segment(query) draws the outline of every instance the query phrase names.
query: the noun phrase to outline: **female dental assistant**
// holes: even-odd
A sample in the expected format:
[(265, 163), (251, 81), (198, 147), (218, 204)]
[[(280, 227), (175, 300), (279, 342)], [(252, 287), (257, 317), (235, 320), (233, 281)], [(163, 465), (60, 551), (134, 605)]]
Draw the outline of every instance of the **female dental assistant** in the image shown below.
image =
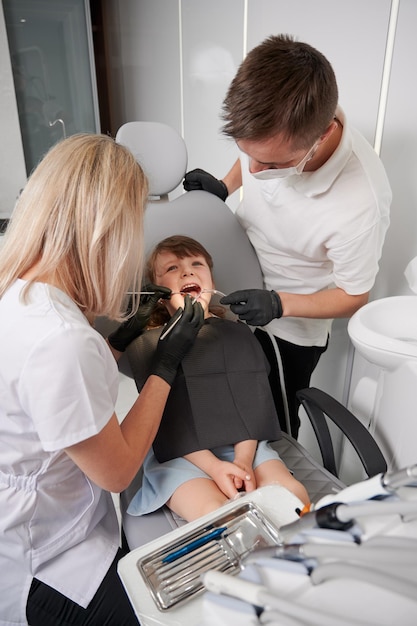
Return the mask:
[(143, 209), (147, 194), (147, 178), (131, 153), (107, 136), (81, 134), (65, 140), (50, 150), (31, 176), (15, 208), (0, 254), (0, 563), (0, 626), (57, 626), (61, 624), (127, 626), (138, 623), (117, 573), (117, 561), (123, 554), (119, 547), (119, 528), (110, 492), (119, 492), (126, 487), (137, 472), (158, 429), (163, 409), (180, 361), (193, 342), (203, 320), (201, 307), (186, 300), (181, 318), (164, 341), (159, 342), (157, 357), (144, 389), (120, 426), (114, 411), (118, 388), (117, 358), (132, 339), (139, 335), (158, 298), (169, 297), (169, 290), (158, 291), (138, 312), (138, 303), (133, 297), (131, 316), (106, 341), (91, 327), (96, 316), (106, 316), (114, 320), (123, 320), (126, 290), (139, 291), (142, 271), (141, 248), (143, 225)]

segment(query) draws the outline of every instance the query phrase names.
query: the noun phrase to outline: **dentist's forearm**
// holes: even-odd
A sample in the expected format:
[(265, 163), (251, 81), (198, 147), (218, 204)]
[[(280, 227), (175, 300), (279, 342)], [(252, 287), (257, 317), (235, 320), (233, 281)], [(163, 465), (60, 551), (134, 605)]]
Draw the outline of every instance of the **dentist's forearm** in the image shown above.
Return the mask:
[(230, 195), (235, 191), (241, 187), (242, 183), (241, 166), (240, 159), (238, 159), (234, 164), (230, 170), (223, 179), (222, 179), (226, 186), (229, 194)]
[(368, 302), (369, 292), (358, 295), (351, 295), (339, 288), (332, 288), (334, 289), (325, 290), (310, 294), (297, 294), (278, 291), (281, 301), (283, 312), (283, 317), (300, 317), (318, 319), (349, 318), (360, 308)]

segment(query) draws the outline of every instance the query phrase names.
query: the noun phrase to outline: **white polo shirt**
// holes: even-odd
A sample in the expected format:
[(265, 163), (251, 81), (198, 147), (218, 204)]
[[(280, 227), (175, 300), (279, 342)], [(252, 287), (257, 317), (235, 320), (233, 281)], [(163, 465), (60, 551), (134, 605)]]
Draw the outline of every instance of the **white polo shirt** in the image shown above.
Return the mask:
[(96, 434), (106, 425), (113, 414), (118, 390), (118, 373), (116, 363), (105, 341), (90, 325), (74, 302), (59, 290), (44, 284), (35, 284), (31, 290), (29, 305), (21, 303), (20, 293), (25, 282), (19, 279), (0, 300), (0, 569), (2, 573), (0, 589), (0, 626), (25, 625), (27, 597), (32, 578), (36, 577), (84, 607), (90, 602), (115, 556), (119, 543), (118, 523), (111, 495), (92, 483), (65, 453), (63, 449)]
[[(320, 169), (286, 179), (258, 180), (249, 173), (249, 158), (241, 152), (243, 199), (236, 213), (256, 251), (262, 268), (266, 288), (284, 292), (308, 294), (336, 286), (353, 295), (365, 293), (372, 288), (376, 276), (383, 243), (389, 223), (389, 210), (392, 196), (390, 186), (382, 163), (370, 144), (355, 130), (349, 127), (342, 111), (338, 109), (337, 116), (344, 126), (340, 144), (334, 153)], [(293, 343), (305, 346), (324, 346), (333, 320), (288, 317), (272, 321), (268, 326), (274, 335)]]

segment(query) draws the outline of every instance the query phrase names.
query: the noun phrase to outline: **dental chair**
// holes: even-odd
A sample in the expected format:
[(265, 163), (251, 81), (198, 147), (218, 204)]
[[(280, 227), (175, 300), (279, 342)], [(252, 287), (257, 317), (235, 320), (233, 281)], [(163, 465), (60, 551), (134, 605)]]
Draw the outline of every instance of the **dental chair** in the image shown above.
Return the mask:
[[(150, 194), (145, 216), (145, 255), (161, 240), (169, 235), (182, 234), (195, 238), (205, 246), (213, 257), (216, 288), (226, 294), (238, 289), (249, 288), (263, 288), (262, 274), (257, 257), (245, 232), (228, 206), (216, 196), (204, 191), (178, 192), (187, 168), (187, 151), (184, 141), (178, 133), (165, 124), (141, 121), (124, 124), (117, 133), (115, 140), (129, 148), (143, 167), (150, 184)], [(313, 502), (317, 501), (324, 495), (338, 491), (345, 486), (338, 477), (331, 435), (327, 423), (327, 418), (334, 422), (349, 439), (357, 453), (367, 475), (372, 476), (387, 469), (384, 457), (369, 432), (346, 408), (322, 391), (312, 388), (299, 391), (299, 399), (313, 425), (323, 460), (322, 464), (318, 463), (309, 452), (287, 433), (283, 431), (281, 439), (273, 444), (294, 476), (304, 484)], [(128, 504), (140, 485), (142, 475), (140, 471), (132, 483), (120, 496), (120, 503), (124, 540), (130, 549), (136, 548), (186, 523), (177, 517), (166, 507), (142, 517), (135, 517), (126, 513)], [(131, 376), (128, 348), (119, 366), (124, 373)], [(100, 320), (98, 329), (106, 335), (111, 328)]]

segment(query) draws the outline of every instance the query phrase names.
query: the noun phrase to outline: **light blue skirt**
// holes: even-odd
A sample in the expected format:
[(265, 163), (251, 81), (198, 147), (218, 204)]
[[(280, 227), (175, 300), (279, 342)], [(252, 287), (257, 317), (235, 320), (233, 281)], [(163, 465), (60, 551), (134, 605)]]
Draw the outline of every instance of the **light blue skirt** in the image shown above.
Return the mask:
[[(178, 487), (189, 480), (196, 478), (211, 478), (189, 461), (181, 457), (162, 463), (157, 461), (151, 447), (143, 465), (143, 479), (141, 487), (132, 499), (127, 510), (130, 515), (138, 516), (150, 513), (162, 507), (167, 502)], [(266, 442), (262, 441), (258, 445), (253, 464), (253, 469), (268, 460), (281, 460), (278, 453)], [(233, 445), (217, 447), (211, 451), (221, 460), (233, 462), (234, 457), (234, 450)]]

